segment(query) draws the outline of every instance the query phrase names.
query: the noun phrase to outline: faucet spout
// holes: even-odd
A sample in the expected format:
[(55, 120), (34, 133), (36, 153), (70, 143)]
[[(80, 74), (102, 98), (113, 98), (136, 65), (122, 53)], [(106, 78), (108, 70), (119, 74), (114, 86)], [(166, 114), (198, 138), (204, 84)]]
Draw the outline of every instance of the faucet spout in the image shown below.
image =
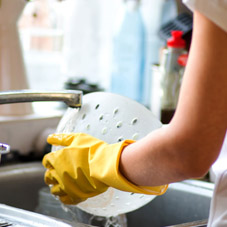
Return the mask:
[(25, 102), (44, 101), (61, 101), (65, 102), (68, 106), (73, 108), (80, 107), (81, 107), (82, 103), (82, 91), (74, 90), (54, 91), (47, 91), (43, 92), (43, 91), (22, 90), (14, 90), (16, 91), (12, 91), (0, 92), (0, 104), (21, 103)]

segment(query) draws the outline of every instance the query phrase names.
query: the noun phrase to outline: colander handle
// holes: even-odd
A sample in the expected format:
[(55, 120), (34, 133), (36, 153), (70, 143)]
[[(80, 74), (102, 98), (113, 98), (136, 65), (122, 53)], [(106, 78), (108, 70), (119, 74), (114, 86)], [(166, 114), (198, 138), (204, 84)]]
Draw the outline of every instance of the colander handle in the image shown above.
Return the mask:
[(0, 92), (0, 104), (21, 103), (25, 102), (44, 101), (61, 101), (65, 102), (68, 106), (73, 108), (80, 107), (81, 107), (82, 103), (82, 91), (74, 90), (54, 91), (48, 91), (43, 92), (43, 91), (22, 90), (21, 90), (16, 90), (12, 91)]

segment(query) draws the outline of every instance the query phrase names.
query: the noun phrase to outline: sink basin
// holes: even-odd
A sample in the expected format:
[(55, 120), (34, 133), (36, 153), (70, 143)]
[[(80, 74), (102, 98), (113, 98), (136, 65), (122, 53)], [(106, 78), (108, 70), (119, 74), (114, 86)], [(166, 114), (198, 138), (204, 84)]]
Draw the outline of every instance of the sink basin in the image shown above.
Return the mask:
[[(213, 191), (213, 184), (211, 183), (203, 182), (195, 180), (188, 181), (172, 184), (164, 195), (157, 197), (145, 206), (137, 210), (127, 214), (127, 222), (129, 227), (136, 227), (140, 226), (144, 227), (148, 226), (159, 227), (167, 226), (191, 222), (208, 218), (210, 203)], [(37, 211), (39, 200), (39, 192), (46, 187), (43, 178), (45, 170), (42, 166), (40, 162), (36, 162), (32, 163), (29, 163), (14, 165), (0, 167), (0, 180), (1, 184), (0, 191), (0, 204), (4, 204), (31, 211)], [(59, 205), (59, 216), (55, 215), (56, 218), (65, 218), (61, 216), (66, 210)], [(50, 211), (47, 215), (52, 216)]]
[(39, 162), (35, 162), (33, 163), (19, 164), (0, 167), (0, 180), (1, 184), (0, 191), (0, 203), (31, 211), (34, 211), (37, 205), (38, 201), (38, 192), (41, 188), (45, 186), (43, 178), (45, 170)]
[[(139, 226), (146, 227), (161, 227), (174, 225), (192, 222), (196, 222), (200, 220), (204, 220), (208, 219), (209, 213), (210, 203), (213, 192), (214, 187), (213, 183), (209, 183), (195, 180), (184, 181), (186, 182), (175, 183), (170, 185), (168, 190), (164, 195), (156, 197), (155, 199), (145, 206), (133, 212), (127, 214), (128, 226), (133, 227)], [(189, 226), (198, 226), (196, 225), (186, 225)]]

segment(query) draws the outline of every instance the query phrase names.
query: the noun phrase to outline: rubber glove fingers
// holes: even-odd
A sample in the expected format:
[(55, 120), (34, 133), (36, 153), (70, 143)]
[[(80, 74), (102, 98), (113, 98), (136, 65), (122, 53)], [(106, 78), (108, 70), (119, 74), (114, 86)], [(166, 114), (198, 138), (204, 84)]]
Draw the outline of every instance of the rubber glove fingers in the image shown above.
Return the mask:
[[(89, 192), (84, 192), (80, 189), (79, 185), (77, 188), (76, 184), (69, 189), (70, 188), (65, 188), (65, 186), (61, 183), (58, 183), (51, 185), (50, 189), (51, 193), (52, 194), (58, 197), (63, 203), (68, 204), (74, 204), (74, 205), (86, 200), (86, 199), (97, 195), (101, 193), (99, 192), (95, 192), (94, 190)], [(61, 182), (60, 180), (59, 182)]]
[(57, 185), (55, 185), (51, 186), (51, 190), (50, 188), (51, 194), (52, 194), (59, 198), (64, 204), (73, 205), (74, 203), (74, 205), (79, 203), (85, 200), (86, 199), (83, 199), (79, 197), (76, 197), (74, 194), (74, 197), (71, 197), (66, 193), (65, 192), (58, 183)]
[(54, 184), (56, 185), (52, 185), (50, 188), (51, 193), (56, 196), (63, 197), (63, 196), (67, 196), (67, 195), (64, 190), (63, 190), (59, 184)]
[(46, 184), (51, 185), (59, 184), (58, 183), (58, 177), (55, 171), (56, 170), (48, 170), (50, 169), (46, 170), (44, 178)]
[(83, 133), (58, 133), (60, 134), (56, 133), (48, 136), (47, 141), (48, 143), (52, 145), (63, 146), (72, 146), (76, 147), (85, 148), (87, 147), (88, 149), (91, 147), (103, 145), (105, 145), (107, 144), (103, 141), (90, 135)]
[(64, 190), (64, 187), (60, 178), (57, 173), (53, 168), (52, 170), (47, 170), (45, 173), (45, 175), (44, 179), (46, 184), (50, 186), (50, 190), (51, 194), (58, 197), (64, 204), (77, 204), (85, 200), (87, 200), (86, 199), (79, 197), (75, 192), (71, 198)]
[(84, 133), (76, 133), (66, 134), (53, 134), (48, 137), (49, 144), (65, 146), (64, 148), (54, 152), (52, 152), (44, 156), (43, 161), (43, 165), (48, 169), (45, 178), (45, 182), (48, 184), (54, 185), (52, 192), (59, 196), (60, 200), (67, 204), (75, 204), (102, 193), (108, 189), (108, 187), (113, 187), (119, 190), (137, 193), (156, 195), (164, 194), (168, 186), (146, 187), (141, 187), (133, 184), (121, 175), (119, 168), (119, 162), (122, 150), (127, 146), (136, 141), (128, 140), (113, 144), (108, 144), (103, 141)]
[(48, 158), (49, 157), (50, 157), (52, 153), (48, 153), (48, 156), (44, 156), (43, 160), (42, 161), (43, 166), (48, 169), (53, 169), (54, 168), (52, 164)]
[(48, 143), (52, 145), (67, 146), (71, 145), (73, 141), (77, 138), (79, 134), (75, 133), (65, 134), (67, 133), (54, 133), (56, 134), (52, 134), (48, 136), (47, 141)]
[(54, 161), (55, 155), (54, 153), (50, 153), (46, 155), (45, 155), (43, 159), (43, 161), (42, 163), (45, 168), (47, 168), (47, 169), (44, 176), (44, 180), (47, 185), (56, 185), (60, 183), (61, 181), (61, 180), (59, 176), (53, 166), (54, 166)]

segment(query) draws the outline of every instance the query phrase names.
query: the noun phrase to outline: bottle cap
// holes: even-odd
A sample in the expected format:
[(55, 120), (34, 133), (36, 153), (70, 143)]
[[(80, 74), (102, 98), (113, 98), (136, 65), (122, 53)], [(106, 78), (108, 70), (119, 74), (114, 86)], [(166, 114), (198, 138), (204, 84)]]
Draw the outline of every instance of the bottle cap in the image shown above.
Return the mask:
[(168, 39), (167, 44), (168, 47), (177, 48), (184, 48), (186, 47), (186, 43), (184, 39), (182, 39), (183, 32), (179, 30), (175, 31), (172, 31), (171, 33), (172, 37)]

